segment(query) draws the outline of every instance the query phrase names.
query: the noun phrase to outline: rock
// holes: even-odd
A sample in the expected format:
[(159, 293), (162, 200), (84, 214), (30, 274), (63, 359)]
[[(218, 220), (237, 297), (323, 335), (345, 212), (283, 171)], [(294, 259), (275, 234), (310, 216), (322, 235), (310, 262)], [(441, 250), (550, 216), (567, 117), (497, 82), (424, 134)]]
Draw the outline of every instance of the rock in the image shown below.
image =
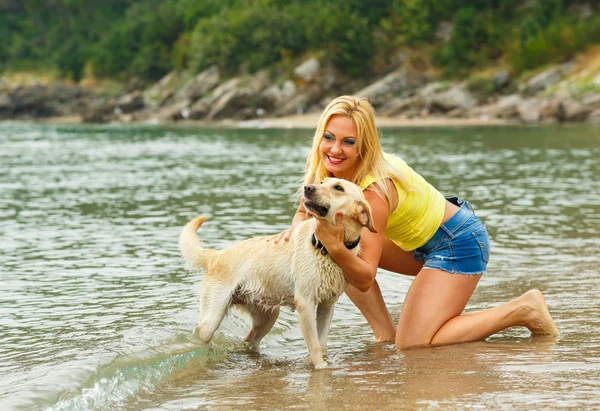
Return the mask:
[(130, 93), (142, 89), (144, 82), (139, 77), (135, 76), (134, 76), (127, 81), (125, 88), (127, 93)]
[(221, 97), (214, 102), (206, 116), (208, 120), (231, 117), (235, 113), (246, 107), (250, 101), (253, 95), (252, 89), (247, 88), (240, 89), (233, 89), (221, 95)]
[(456, 108), (455, 108), (446, 113), (446, 116), (450, 118), (463, 118), (467, 117), (467, 112), (465, 109), (458, 107)]
[(320, 65), (319, 61), (315, 57), (305, 61), (298, 66), (294, 70), (294, 74), (298, 77), (302, 79), (306, 83), (310, 83), (317, 79), (318, 75), (319, 75)]
[(588, 108), (592, 110), (600, 109), (600, 94), (598, 93), (591, 93), (583, 96), (582, 100), (581, 98), (581, 103)]
[(184, 100), (189, 100), (193, 102), (201, 98), (205, 97), (207, 93), (219, 85), (221, 79), (220, 76), (220, 72), (217, 66), (211, 66), (211, 67), (203, 71), (187, 82), (177, 93), (175, 99), (179, 101)]
[(405, 69), (400, 69), (388, 74), (379, 80), (355, 93), (357, 95), (369, 98), (374, 107), (378, 108), (385, 104), (391, 98), (396, 95), (412, 91), (425, 83), (426, 78), (420, 74), (412, 73)]
[(573, 100), (569, 99), (564, 99), (561, 103), (558, 115), (558, 117), (561, 121), (572, 122), (578, 122), (585, 121), (591, 112), (591, 109)]
[(278, 108), (273, 113), (274, 116), (298, 115), (305, 114), (315, 101), (319, 100), (323, 92), (323, 90), (317, 85), (305, 87), (299, 89), (296, 95), (287, 102)]
[(518, 105), (517, 108), (519, 116), (522, 122), (529, 124), (535, 124), (539, 123), (541, 117), (540, 114), (540, 108), (542, 103), (540, 99), (532, 98), (526, 100), (522, 100)]
[(512, 77), (508, 71), (504, 70), (501, 71), (497, 72), (493, 75), (493, 76), (492, 80), (494, 85), (494, 90), (497, 91), (501, 90), (509, 86), (512, 82)]
[(417, 108), (421, 109), (423, 106), (423, 101), (420, 97), (412, 96), (414, 97), (402, 98), (394, 98), (387, 104), (378, 110), (378, 114), (389, 117), (393, 116), (397, 116), (402, 114), (408, 110), (412, 108)]
[(86, 112), (82, 117), (82, 121), (86, 123), (104, 123), (108, 122), (112, 119), (115, 114), (116, 104), (111, 102), (100, 106), (95, 107)]
[(13, 105), (12, 100), (7, 92), (1, 91), (0, 92), (0, 118), (8, 118), (12, 116), (13, 110)]
[(189, 108), (190, 102), (186, 100), (177, 102), (171, 105), (160, 108), (159, 111), (150, 116), (160, 121), (175, 121), (189, 118)]
[(433, 94), (429, 100), (428, 105), (431, 112), (437, 111), (448, 112), (458, 108), (466, 112), (475, 106), (476, 102), (475, 98), (467, 91), (463, 85), (458, 85), (440, 93)]
[(493, 104), (489, 114), (494, 117), (505, 119), (509, 119), (519, 117), (519, 105), (522, 101), (522, 98), (518, 95), (514, 94), (512, 95), (500, 97), (497, 102)]
[(287, 80), (280, 86), (276, 85), (272, 85), (266, 88), (258, 95), (257, 102), (257, 106), (261, 107), (268, 111), (270, 111), (277, 107), (283, 105), (285, 102), (289, 101), (296, 92), (297, 88), (295, 84), (291, 80)]
[(224, 82), (217, 87), (210, 93), (206, 96), (198, 100), (189, 107), (189, 119), (200, 119), (207, 116), (216, 102), (224, 96), (231, 98), (240, 81), (240, 77), (235, 77)]
[(547, 70), (542, 72), (538, 74), (525, 83), (521, 88), (521, 90), (524, 94), (528, 96), (532, 96), (537, 94), (546, 89), (550, 86), (555, 84), (561, 81), (562, 77), (561, 70), (554, 68)]
[(559, 120), (560, 116), (561, 106), (561, 100), (557, 98), (551, 97), (549, 98), (542, 99), (541, 103), (539, 107), (539, 111), (540, 119), (544, 120), (545, 123), (548, 123), (549, 121)]
[(120, 97), (116, 105), (121, 113), (129, 113), (143, 109), (145, 105), (143, 96), (138, 90)]
[(587, 118), (587, 122), (593, 124), (600, 124), (600, 109), (594, 110), (596, 111), (591, 112)]
[(169, 101), (176, 93), (189, 78), (189, 74), (182, 71), (172, 71), (166, 75), (156, 83), (142, 92), (144, 99), (146, 105), (152, 108), (160, 107), (172, 103)]

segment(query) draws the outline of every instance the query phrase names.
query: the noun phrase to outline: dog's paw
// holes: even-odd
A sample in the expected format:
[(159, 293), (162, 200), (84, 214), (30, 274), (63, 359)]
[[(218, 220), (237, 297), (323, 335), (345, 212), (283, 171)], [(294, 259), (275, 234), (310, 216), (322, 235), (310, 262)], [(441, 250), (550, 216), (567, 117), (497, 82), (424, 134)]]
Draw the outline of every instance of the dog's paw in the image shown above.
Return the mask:
[(321, 369), (329, 368), (328, 367), (328, 363), (325, 361), (323, 361), (318, 364), (315, 364), (314, 367), (316, 370)]

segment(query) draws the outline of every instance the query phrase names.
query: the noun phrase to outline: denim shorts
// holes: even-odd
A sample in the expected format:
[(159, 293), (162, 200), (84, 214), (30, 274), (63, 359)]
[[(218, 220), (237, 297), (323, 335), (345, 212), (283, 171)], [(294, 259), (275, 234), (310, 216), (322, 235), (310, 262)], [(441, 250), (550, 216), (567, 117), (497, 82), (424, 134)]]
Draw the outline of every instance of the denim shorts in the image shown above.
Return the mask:
[(475, 214), (470, 203), (461, 200), (457, 197), (451, 197), (446, 200), (458, 206), (459, 210), (435, 232), (433, 236), (427, 243), (413, 251), (414, 258), (419, 261), (424, 261), (424, 268), (438, 269), (455, 274), (484, 274), (489, 259), (490, 247), (487, 230), (484, 225)]

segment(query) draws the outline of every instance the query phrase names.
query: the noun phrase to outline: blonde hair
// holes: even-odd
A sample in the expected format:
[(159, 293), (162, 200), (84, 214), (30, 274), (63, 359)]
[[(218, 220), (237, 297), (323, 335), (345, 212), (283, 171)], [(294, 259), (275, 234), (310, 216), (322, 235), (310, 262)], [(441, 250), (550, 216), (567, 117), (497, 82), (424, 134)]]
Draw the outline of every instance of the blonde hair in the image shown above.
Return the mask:
[[(324, 179), (333, 175), (325, 168), (320, 155), (319, 147), (323, 138), (325, 129), (331, 117), (335, 115), (347, 117), (353, 120), (357, 130), (356, 147), (360, 161), (356, 170), (350, 181), (358, 185), (362, 182), (367, 175), (372, 175), (376, 182), (383, 182), (386, 178), (391, 178), (399, 183), (405, 191), (413, 191), (406, 178), (386, 161), (380, 143), (379, 134), (375, 124), (375, 112), (373, 107), (366, 98), (351, 96), (340, 96), (331, 101), (324, 110), (321, 115), (314, 135), (312, 148), (308, 157), (307, 166), (303, 185), (319, 183)], [(389, 202), (391, 204), (391, 196), (387, 184), (378, 184)]]

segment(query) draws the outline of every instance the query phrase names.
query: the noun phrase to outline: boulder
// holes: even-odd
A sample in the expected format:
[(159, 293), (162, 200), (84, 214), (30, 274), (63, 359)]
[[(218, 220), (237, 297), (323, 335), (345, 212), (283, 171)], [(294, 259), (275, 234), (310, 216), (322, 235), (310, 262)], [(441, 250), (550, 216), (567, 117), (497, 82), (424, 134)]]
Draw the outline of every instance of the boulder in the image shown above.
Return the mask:
[(405, 69), (399, 69), (388, 74), (374, 83), (356, 92), (355, 94), (369, 99), (374, 107), (378, 108), (382, 106), (394, 96), (409, 92), (412, 92), (425, 83), (426, 79), (423, 75), (416, 73), (412, 73)]
[(82, 121), (86, 123), (105, 123), (111, 121), (115, 115), (116, 103), (110, 102), (103, 105), (96, 106), (84, 113), (82, 117)]
[(297, 90), (295, 83), (290, 80), (285, 80), (281, 86), (274, 84), (264, 89), (257, 97), (257, 106), (269, 111), (270, 111), (284, 104), (294, 96)]
[(394, 98), (387, 104), (378, 110), (378, 114), (389, 117), (393, 116), (397, 116), (402, 114), (412, 108), (417, 108), (421, 109), (423, 106), (423, 99), (417, 96), (411, 96), (413, 97), (401, 98)]
[(122, 96), (121, 96), (118, 101), (116, 105), (118, 110), (122, 113), (129, 113), (143, 109), (145, 105), (143, 95), (138, 91), (134, 91), (130, 93)]
[(562, 121), (571, 122), (581, 122), (586, 120), (592, 110), (585, 106), (580, 103), (570, 99), (566, 99), (561, 102), (558, 114), (558, 118)]
[(184, 100), (189, 100), (193, 102), (201, 98), (205, 97), (207, 93), (219, 85), (221, 79), (220, 76), (220, 72), (217, 66), (211, 66), (211, 67), (203, 71), (190, 80), (176, 93), (175, 100), (179, 101)]
[(310, 83), (315, 81), (319, 76), (319, 71), (321, 67), (319, 62), (316, 58), (312, 58), (305, 61), (298, 66), (293, 70), (294, 74), (301, 79), (306, 83)]
[(221, 95), (211, 106), (206, 116), (206, 119), (210, 120), (214, 119), (232, 117), (237, 112), (248, 106), (254, 94), (250, 88), (242, 88), (240, 89), (232, 89)]
[(523, 123), (530, 124), (535, 124), (539, 123), (540, 117), (539, 111), (540, 103), (538, 99), (531, 98), (529, 99), (523, 100), (519, 103), (517, 107), (519, 118)]
[(499, 91), (511, 85), (512, 81), (512, 77), (508, 71), (506, 70), (496, 72), (493, 76), (492, 79), (494, 85), (494, 89), (495, 91)]
[(14, 109), (11, 97), (10, 97), (9, 93), (2, 91), (0, 91), (0, 118), (10, 118), (12, 115)]
[(499, 98), (494, 104), (490, 105), (490, 109), (487, 113), (491, 116), (503, 119), (508, 119), (515, 118), (519, 117), (519, 105), (522, 101), (522, 98), (516, 94), (505, 96)]
[(189, 74), (182, 71), (171, 71), (156, 83), (142, 92), (146, 106), (153, 108), (159, 107), (170, 104), (170, 101), (176, 93), (189, 78)]
[(225, 96), (225, 98), (231, 98), (240, 81), (238, 76), (228, 80), (221, 84), (206, 96), (198, 100), (189, 107), (189, 119), (200, 119), (206, 117), (211, 111), (211, 109), (214, 104)]
[(180, 120), (189, 118), (189, 109), (190, 101), (184, 100), (175, 103), (171, 105), (162, 107), (155, 113), (151, 117), (156, 119), (162, 122), (165, 121), (167, 122)]
[(597, 109), (600, 109), (600, 93), (591, 93), (584, 95), (581, 100), (581, 103), (588, 108), (594, 111)]
[(290, 100), (276, 109), (273, 113), (274, 116), (281, 116), (301, 114), (305, 114), (312, 105), (321, 98), (323, 92), (322, 88), (315, 84), (314, 86), (302, 87), (297, 92)]
[(587, 118), (587, 122), (593, 124), (600, 124), (600, 109), (594, 110), (596, 111), (591, 112)]
[(556, 68), (551, 69), (547, 70), (540, 73), (528, 80), (521, 88), (522, 93), (528, 96), (532, 96), (537, 94), (543, 91), (552, 85), (556, 84), (562, 80), (562, 71)]
[(471, 93), (466, 90), (464, 85), (456, 85), (440, 93), (433, 94), (427, 102), (431, 112), (437, 111), (448, 112), (458, 108), (466, 112), (475, 106), (476, 100)]

